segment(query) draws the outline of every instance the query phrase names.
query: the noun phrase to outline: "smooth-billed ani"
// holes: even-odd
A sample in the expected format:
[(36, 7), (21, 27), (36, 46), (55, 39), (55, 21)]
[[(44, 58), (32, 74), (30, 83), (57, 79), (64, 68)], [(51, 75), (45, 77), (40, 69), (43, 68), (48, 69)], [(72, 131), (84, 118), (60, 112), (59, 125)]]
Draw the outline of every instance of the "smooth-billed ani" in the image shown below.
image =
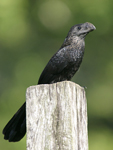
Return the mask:
[[(96, 29), (94, 25), (90, 23), (86, 22), (87, 23), (79, 24), (72, 26), (68, 33), (68, 34), (60, 48), (53, 56), (49, 61), (42, 73), (39, 79), (38, 84), (50, 84), (58, 82), (67, 80), (71, 80), (71, 79), (79, 68), (83, 58), (85, 46), (85, 42), (84, 40), (87, 34), (92, 31)], [(3, 130), (4, 138), (4, 139), (8, 140), (11, 142), (15, 142), (21, 140), (24, 136), (26, 132), (26, 103), (24, 103), (21, 107), (15, 114), (7, 124)]]

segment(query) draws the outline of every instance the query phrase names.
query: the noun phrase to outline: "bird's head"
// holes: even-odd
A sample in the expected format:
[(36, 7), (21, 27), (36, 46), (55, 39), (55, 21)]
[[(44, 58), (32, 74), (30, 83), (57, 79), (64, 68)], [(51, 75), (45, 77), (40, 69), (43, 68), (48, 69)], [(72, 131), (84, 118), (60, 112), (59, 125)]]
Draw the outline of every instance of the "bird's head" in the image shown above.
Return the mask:
[(75, 37), (76, 36), (81, 38), (81, 39), (85, 38), (86, 35), (90, 32), (96, 29), (96, 27), (92, 24), (88, 22), (81, 24), (74, 25), (73, 28), (72, 26), (68, 34), (68, 36)]
[(96, 29), (96, 27), (92, 24), (88, 22), (81, 24), (79, 24), (72, 26), (68, 33), (67, 37), (65, 38), (64, 42), (61, 47), (62, 48), (68, 45), (72, 45), (70, 44), (75, 43), (77, 44), (77, 42), (83, 42), (84, 44), (84, 39), (87, 34), (92, 31)]

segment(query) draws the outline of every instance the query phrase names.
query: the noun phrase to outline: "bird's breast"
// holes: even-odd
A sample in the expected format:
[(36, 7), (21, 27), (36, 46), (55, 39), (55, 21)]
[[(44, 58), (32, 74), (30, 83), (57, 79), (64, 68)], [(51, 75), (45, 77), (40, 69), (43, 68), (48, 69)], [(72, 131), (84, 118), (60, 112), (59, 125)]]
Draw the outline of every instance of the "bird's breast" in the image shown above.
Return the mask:
[(71, 44), (69, 50), (68, 50), (66, 55), (67, 55), (69, 61), (73, 63), (77, 63), (78, 60), (78, 64), (82, 59), (84, 54), (84, 48), (85, 48), (82, 44), (81, 46), (79, 45), (80, 46), (76, 45), (74, 47), (74, 43), (72, 46)]

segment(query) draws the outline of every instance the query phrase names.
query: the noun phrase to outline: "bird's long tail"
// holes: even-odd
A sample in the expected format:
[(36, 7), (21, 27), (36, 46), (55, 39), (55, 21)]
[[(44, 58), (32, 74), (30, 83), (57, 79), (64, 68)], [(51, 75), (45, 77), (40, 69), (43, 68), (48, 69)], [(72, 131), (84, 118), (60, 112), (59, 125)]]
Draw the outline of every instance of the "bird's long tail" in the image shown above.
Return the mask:
[(24, 103), (20, 108), (11, 119), (4, 128), (3, 130), (4, 138), (5, 139), (10, 141), (8, 142), (16, 142), (22, 139), (24, 136), (26, 132), (26, 103)]

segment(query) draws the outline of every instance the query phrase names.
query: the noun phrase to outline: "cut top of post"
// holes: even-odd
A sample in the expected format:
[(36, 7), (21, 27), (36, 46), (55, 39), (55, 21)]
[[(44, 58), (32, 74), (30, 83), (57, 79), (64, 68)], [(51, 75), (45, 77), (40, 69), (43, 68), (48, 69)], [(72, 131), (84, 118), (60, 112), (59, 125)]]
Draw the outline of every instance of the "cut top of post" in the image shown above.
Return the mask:
[(88, 150), (88, 141), (87, 120), (87, 105), (84, 88), (70, 81), (62, 81), (64, 82), (60, 82), (52, 84), (47, 84), (32, 86), (27, 89), (26, 95), (26, 99), (27, 123), (27, 150)]

